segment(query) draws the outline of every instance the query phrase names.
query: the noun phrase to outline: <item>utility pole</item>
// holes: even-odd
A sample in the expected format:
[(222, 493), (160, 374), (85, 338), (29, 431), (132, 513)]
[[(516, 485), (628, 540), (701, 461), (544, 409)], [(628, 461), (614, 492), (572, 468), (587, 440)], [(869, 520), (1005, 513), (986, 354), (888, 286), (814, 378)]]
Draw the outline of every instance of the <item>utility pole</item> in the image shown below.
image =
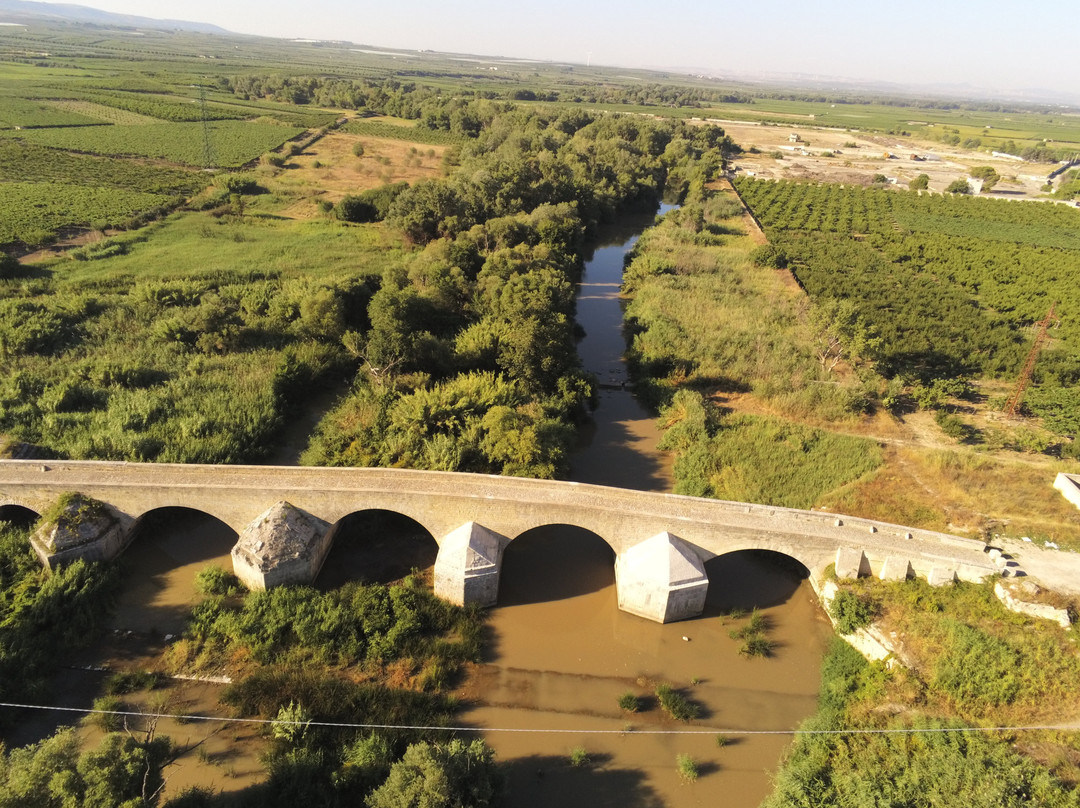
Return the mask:
[(204, 169), (209, 170), (214, 167), (214, 159), (211, 136), (209, 119), (207, 114), (206, 93), (206, 89), (204, 85), (197, 85), (199, 90), (199, 97), (203, 136), (203, 159)]

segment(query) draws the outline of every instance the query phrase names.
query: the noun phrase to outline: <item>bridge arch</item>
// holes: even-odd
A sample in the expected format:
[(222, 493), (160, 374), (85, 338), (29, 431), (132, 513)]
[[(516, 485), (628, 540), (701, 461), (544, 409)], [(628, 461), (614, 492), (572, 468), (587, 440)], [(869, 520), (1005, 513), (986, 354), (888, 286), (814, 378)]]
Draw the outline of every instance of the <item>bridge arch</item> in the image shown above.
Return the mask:
[(5, 522), (13, 524), (21, 528), (27, 528), (32, 526), (40, 518), (41, 514), (39, 511), (27, 506), (16, 504), (4, 504), (0, 506), (0, 522)]
[[(161, 518), (163, 513), (186, 517), (191, 514), (200, 514), (228, 527), (234, 534), (239, 535), (245, 527), (237, 517), (233, 509), (222, 507), (211, 500), (179, 494), (171, 497), (163, 503), (156, 503), (148, 507), (137, 507), (127, 512), (134, 520), (134, 532), (148, 520), (152, 523)], [(118, 508), (123, 511), (123, 506)]]
[(507, 546), (503, 554), (498, 601), (501, 606), (561, 600), (592, 593), (615, 584), (615, 550), (598, 532), (577, 525), (553, 523), (530, 528), (518, 534)]
[(810, 579), (812, 572), (807, 566), (793, 556), (776, 551), (756, 549), (743, 549), (716, 555), (703, 564), (709, 580), (705, 603), (705, 615), (715, 615), (737, 610), (746, 611), (779, 605), (792, 597), (804, 580)]
[(130, 552), (134, 546), (154, 545), (181, 564), (196, 563), (204, 559), (227, 557), (238, 537), (238, 532), (225, 521), (206, 509), (186, 506), (162, 506), (148, 509), (136, 519), (129, 533), (126, 552)]
[(395, 510), (372, 508), (364, 508), (342, 515), (329, 529), (329, 549), (320, 571), (315, 580), (315, 585), (325, 589), (334, 588), (352, 580), (368, 583), (388, 583), (403, 578), (415, 569), (420, 570), (429, 585), (439, 549), (439, 537), (434, 536), (431, 530), (416, 519)]
[(125, 583), (119, 595), (113, 626), (118, 629), (160, 634), (168, 633), (177, 634), (184, 630), (189, 609), (202, 598), (196, 587), (196, 576), (210, 566), (217, 566), (231, 573), (233, 568), (230, 553), (238, 538), (235, 530), (224, 521), (202, 509), (174, 506), (160, 506), (142, 513), (129, 533), (130, 538), (120, 557)]

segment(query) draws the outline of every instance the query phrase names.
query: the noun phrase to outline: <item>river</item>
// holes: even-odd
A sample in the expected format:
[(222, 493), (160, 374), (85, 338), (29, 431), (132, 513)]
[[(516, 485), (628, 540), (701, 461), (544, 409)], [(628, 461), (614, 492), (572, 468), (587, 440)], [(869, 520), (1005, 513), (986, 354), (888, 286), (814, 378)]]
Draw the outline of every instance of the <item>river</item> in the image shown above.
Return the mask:
[[(612, 551), (598, 536), (566, 525), (535, 529), (514, 540), (505, 553), (498, 606), (489, 613), (491, 638), (487, 660), (472, 673), (461, 692), (466, 722), (486, 728), (485, 737), (508, 767), (512, 804), (517, 808), (558, 804), (564, 808), (723, 805), (733, 808), (756, 807), (770, 789), (769, 771), (776, 768), (790, 735), (738, 735), (740, 731), (790, 730), (815, 710), (820, 664), (831, 630), (806, 580), (775, 559), (743, 552), (715, 559), (705, 565), (711, 581), (704, 617), (662, 626), (617, 610)], [(575, 481), (655, 491), (672, 490), (671, 459), (656, 448), (660, 437), (654, 418), (632, 395), (623, 356), (625, 345), (619, 292), (624, 256), (652, 216), (630, 220), (595, 249), (584, 270), (578, 292), (577, 315), (587, 334), (578, 345), (584, 367), (597, 375), (601, 385), (598, 408), (570, 463)], [(747, 621), (726, 616), (733, 609), (756, 609), (766, 614), (775, 651), (770, 659), (745, 659), (729, 633)], [(660, 682), (675, 686), (700, 707), (701, 718), (686, 724), (667, 719), (655, 704), (654, 690)], [(690, 755), (698, 764), (699, 779), (686, 783), (676, 769), (676, 755)], [(633, 714), (619, 710), (618, 697), (628, 691), (638, 696), (642, 709)], [(572, 766), (569, 753), (583, 748), (590, 763)]]

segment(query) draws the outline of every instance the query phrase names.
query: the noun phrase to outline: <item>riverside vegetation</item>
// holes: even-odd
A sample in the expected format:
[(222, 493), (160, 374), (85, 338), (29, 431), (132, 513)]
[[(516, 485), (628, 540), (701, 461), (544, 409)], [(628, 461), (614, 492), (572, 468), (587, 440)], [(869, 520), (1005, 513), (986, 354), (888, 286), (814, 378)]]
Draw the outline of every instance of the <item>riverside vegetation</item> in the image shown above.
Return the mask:
[(1055, 724), (1078, 709), (1074, 684), (1080, 676), (1080, 665), (1070, 633), (1051, 623), (1010, 613), (995, 598), (991, 584), (959, 584), (937, 590), (918, 580), (890, 584), (866, 579), (842, 585), (851, 597), (864, 603), (885, 629), (902, 637), (907, 664), (887, 670), (881, 663), (869, 663), (844, 641), (836, 639), (823, 665), (819, 712), (800, 727), (807, 732), (795, 742), (776, 776), (775, 790), (764, 804), (767, 808), (829, 804), (846, 808), (871, 805), (1080, 806), (1080, 747), (1075, 730), (995, 730), (982, 728)]

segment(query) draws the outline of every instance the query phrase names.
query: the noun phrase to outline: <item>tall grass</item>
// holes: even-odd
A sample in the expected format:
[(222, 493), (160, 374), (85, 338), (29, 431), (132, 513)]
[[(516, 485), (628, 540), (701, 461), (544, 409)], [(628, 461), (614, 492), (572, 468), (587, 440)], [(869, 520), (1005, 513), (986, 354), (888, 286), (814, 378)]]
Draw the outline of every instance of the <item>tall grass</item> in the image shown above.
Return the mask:
[(823, 375), (813, 355), (813, 337), (807, 319), (808, 302), (797, 287), (784, 283), (775, 270), (756, 266), (750, 256), (755, 244), (747, 237), (739, 235), (733, 206), (714, 203), (718, 215), (730, 218), (714, 220), (695, 208), (687, 207), (643, 235), (634, 248), (624, 278), (624, 291), (631, 297), (625, 316), (633, 340), (628, 355), (640, 389), (656, 407), (666, 402), (677, 388), (687, 386), (703, 390), (754, 392), (783, 414), (829, 421), (849, 419), (866, 405), (858, 382), (839, 383)]

